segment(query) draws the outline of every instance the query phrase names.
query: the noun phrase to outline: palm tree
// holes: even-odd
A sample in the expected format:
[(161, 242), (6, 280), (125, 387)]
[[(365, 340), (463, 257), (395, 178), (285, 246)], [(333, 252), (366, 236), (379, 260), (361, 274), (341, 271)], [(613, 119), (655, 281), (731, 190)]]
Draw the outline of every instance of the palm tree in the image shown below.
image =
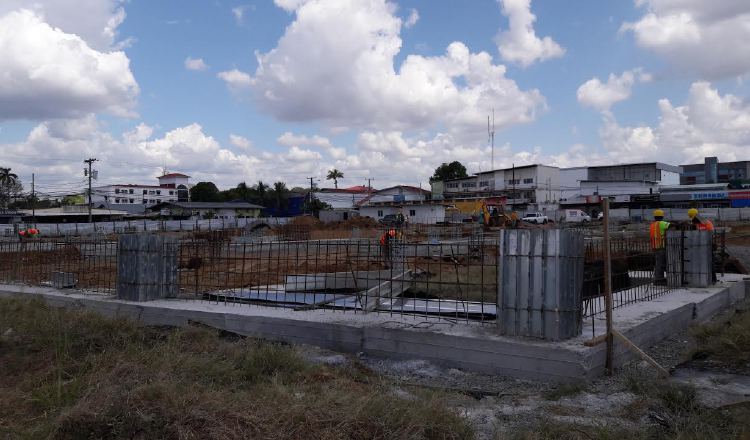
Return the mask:
[(343, 178), (344, 178), (344, 174), (340, 171), (334, 168), (328, 172), (326, 179), (329, 180), (333, 180), (335, 188), (337, 189), (337, 185), (338, 179)]
[(18, 179), (18, 177), (15, 173), (11, 173), (11, 168), (6, 168), (0, 167), (0, 206), (7, 207), (7, 204), (13, 194), (20, 192), (23, 189)]
[(287, 194), (288, 190), (285, 183), (280, 181), (275, 183), (271, 192), (271, 197), (274, 203), (275, 208), (277, 213), (283, 209), (281, 208), (286, 208), (287, 198)]

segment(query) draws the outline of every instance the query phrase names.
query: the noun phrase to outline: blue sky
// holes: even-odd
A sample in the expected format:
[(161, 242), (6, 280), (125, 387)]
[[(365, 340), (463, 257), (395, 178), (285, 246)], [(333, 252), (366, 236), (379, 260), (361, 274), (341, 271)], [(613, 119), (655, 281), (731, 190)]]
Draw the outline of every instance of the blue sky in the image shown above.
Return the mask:
[[(148, 182), (165, 167), (228, 187), (240, 181), (283, 180), (294, 186), (316, 176), (325, 187), (324, 173), (333, 166), (344, 172), (343, 184), (359, 185), (369, 176), (380, 186), (396, 183), (425, 185), (432, 170), (443, 161), (460, 160), (472, 171), (490, 168), (485, 116), (496, 107), (496, 167), (537, 161), (562, 166), (660, 159), (677, 164), (716, 154), (725, 160), (748, 159), (750, 148), (750, 107), (747, 102), (750, 49), (739, 43), (750, 38), (750, 4), (737, 0), (706, 3), (671, 0), (620, 1), (490, 0), (457, 1), (313, 0), (239, 1), (43, 0), (31, 8), (22, 0), (10, 0), (0, 8), (0, 44), (11, 55), (0, 58), (0, 75), (12, 78), (0, 87), (0, 148), (5, 162), (25, 178), (34, 171), (55, 189), (70, 189), (80, 181), (81, 160), (96, 155), (103, 182)], [(201, 69), (188, 69), (187, 58)], [(70, 14), (76, 7), (90, 14)]]

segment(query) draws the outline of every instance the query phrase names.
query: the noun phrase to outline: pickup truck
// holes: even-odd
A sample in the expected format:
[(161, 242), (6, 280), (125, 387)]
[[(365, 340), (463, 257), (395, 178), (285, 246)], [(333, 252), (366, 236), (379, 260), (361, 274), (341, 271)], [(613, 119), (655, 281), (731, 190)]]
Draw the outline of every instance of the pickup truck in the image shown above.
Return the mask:
[(544, 224), (548, 223), (548, 217), (540, 212), (535, 212), (537, 213), (532, 213), (528, 214), (522, 218), (522, 221), (530, 223), (540, 224)]

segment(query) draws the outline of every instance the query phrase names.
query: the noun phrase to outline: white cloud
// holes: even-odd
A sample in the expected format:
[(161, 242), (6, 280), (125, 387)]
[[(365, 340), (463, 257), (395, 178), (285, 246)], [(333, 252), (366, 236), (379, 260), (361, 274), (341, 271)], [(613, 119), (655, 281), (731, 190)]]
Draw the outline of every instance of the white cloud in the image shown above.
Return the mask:
[(681, 106), (674, 106), (668, 99), (661, 99), (658, 103), (661, 115), (657, 126), (620, 127), (611, 115), (605, 115), (601, 135), (603, 143), (611, 158), (619, 162), (649, 160), (657, 160), (677, 164), (700, 162), (707, 156), (718, 156), (725, 161), (742, 160), (750, 149), (750, 104), (731, 94), (722, 95), (707, 82), (696, 82), (691, 85), (687, 102)]
[(343, 148), (335, 147), (328, 138), (317, 135), (310, 136), (302, 135), (296, 135), (290, 132), (286, 132), (277, 139), (278, 144), (289, 147), (312, 146), (322, 149), (333, 159), (343, 159), (346, 155), (346, 150)]
[(531, 0), (498, 0), (501, 6), (502, 14), (508, 18), (509, 26), (507, 30), (499, 32), (495, 39), (500, 54), (503, 60), (527, 67), (535, 62), (563, 56), (566, 50), (550, 37), (539, 38), (536, 34), (533, 25), (537, 18), (531, 11)]
[(418, 11), (415, 9), (411, 9), (411, 11), (408, 17), (404, 23), (404, 27), (406, 28), (410, 28), (414, 26), (418, 21), (420, 17)]
[(230, 134), (229, 136), (230, 144), (242, 150), (249, 150), (252, 146), (252, 142), (248, 139), (240, 135)]
[(592, 107), (600, 111), (608, 111), (616, 103), (628, 99), (631, 94), (632, 86), (637, 82), (647, 82), (651, 80), (650, 75), (639, 68), (623, 72), (619, 77), (614, 74), (610, 74), (606, 83), (603, 83), (596, 77), (589, 80), (583, 84), (578, 88), (577, 95), (578, 102), (586, 106)]
[(637, 22), (625, 22), (620, 30), (633, 32), (638, 45), (655, 52), (670, 61), (678, 72), (685, 71), (703, 78), (716, 79), (750, 73), (750, 47), (747, 43), (750, 39), (750, 3), (746, 0), (724, 0), (718, 1), (688, 0), (636, 0), (636, 6), (647, 8), (645, 13)]
[(254, 10), (256, 6), (252, 5), (238, 5), (240, 6), (232, 7), (231, 11), (237, 24), (241, 26), (244, 22), (245, 17), (248, 10)]
[(124, 20), (126, 16), (123, 6), (124, 0), (1, 0), (0, 5), (0, 16), (15, 10), (26, 9), (34, 11), (44, 21), (53, 27), (59, 28), (65, 33), (77, 35), (92, 48), (100, 51), (110, 49), (117, 44), (117, 29)]
[(208, 69), (209, 67), (202, 58), (197, 58), (187, 57), (184, 62), (185, 69), (196, 71), (203, 71)]
[(262, 110), (286, 121), (321, 121), (330, 126), (361, 127), (382, 130), (399, 130), (445, 126), (457, 131), (479, 131), (486, 123), (486, 115), (494, 106), (499, 129), (534, 120), (538, 111), (545, 108), (544, 97), (536, 90), (522, 91), (513, 80), (505, 76), (505, 66), (493, 64), (492, 56), (484, 52), (472, 53), (461, 41), (450, 44), (444, 55), (429, 57), (408, 54), (398, 70), (393, 62), (401, 49), (400, 33), (403, 23), (396, 14), (396, 6), (384, 0), (329, 0), (287, 1), (277, 0), (276, 4), (295, 14), (295, 19), (286, 29), (276, 47), (268, 52), (256, 54), (259, 64), (253, 78), (241, 76), (241, 86), (252, 87), (256, 101)]
[(44, 22), (38, 14), (28, 10), (18, 10), (0, 16), (0, 70), (2, 77), (0, 84), (0, 119), (32, 119), (77, 117), (92, 112), (104, 111), (119, 116), (133, 116), (139, 89), (129, 67), (129, 58), (121, 51), (100, 52), (93, 49), (77, 35), (69, 34)]
[(217, 75), (218, 78), (224, 81), (229, 89), (234, 92), (240, 92), (249, 88), (253, 82), (252, 77), (248, 74), (237, 69), (231, 69), (233, 70), (220, 72)]

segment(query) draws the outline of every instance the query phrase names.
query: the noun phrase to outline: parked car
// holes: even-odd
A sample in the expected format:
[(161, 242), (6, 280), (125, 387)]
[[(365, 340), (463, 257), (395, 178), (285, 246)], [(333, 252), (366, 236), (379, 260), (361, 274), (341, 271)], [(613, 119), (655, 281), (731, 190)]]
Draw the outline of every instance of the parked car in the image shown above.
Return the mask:
[(586, 213), (580, 210), (567, 209), (569, 210), (565, 210), (564, 219), (565, 217), (565, 222), (572, 223), (587, 223), (591, 221), (591, 217)]
[(404, 218), (398, 214), (387, 214), (379, 220), (379, 224), (387, 226), (401, 226), (404, 222)]
[(548, 223), (548, 217), (540, 212), (535, 212), (537, 213), (532, 213), (528, 214), (522, 218), (522, 221), (530, 223), (539, 224), (544, 224)]

